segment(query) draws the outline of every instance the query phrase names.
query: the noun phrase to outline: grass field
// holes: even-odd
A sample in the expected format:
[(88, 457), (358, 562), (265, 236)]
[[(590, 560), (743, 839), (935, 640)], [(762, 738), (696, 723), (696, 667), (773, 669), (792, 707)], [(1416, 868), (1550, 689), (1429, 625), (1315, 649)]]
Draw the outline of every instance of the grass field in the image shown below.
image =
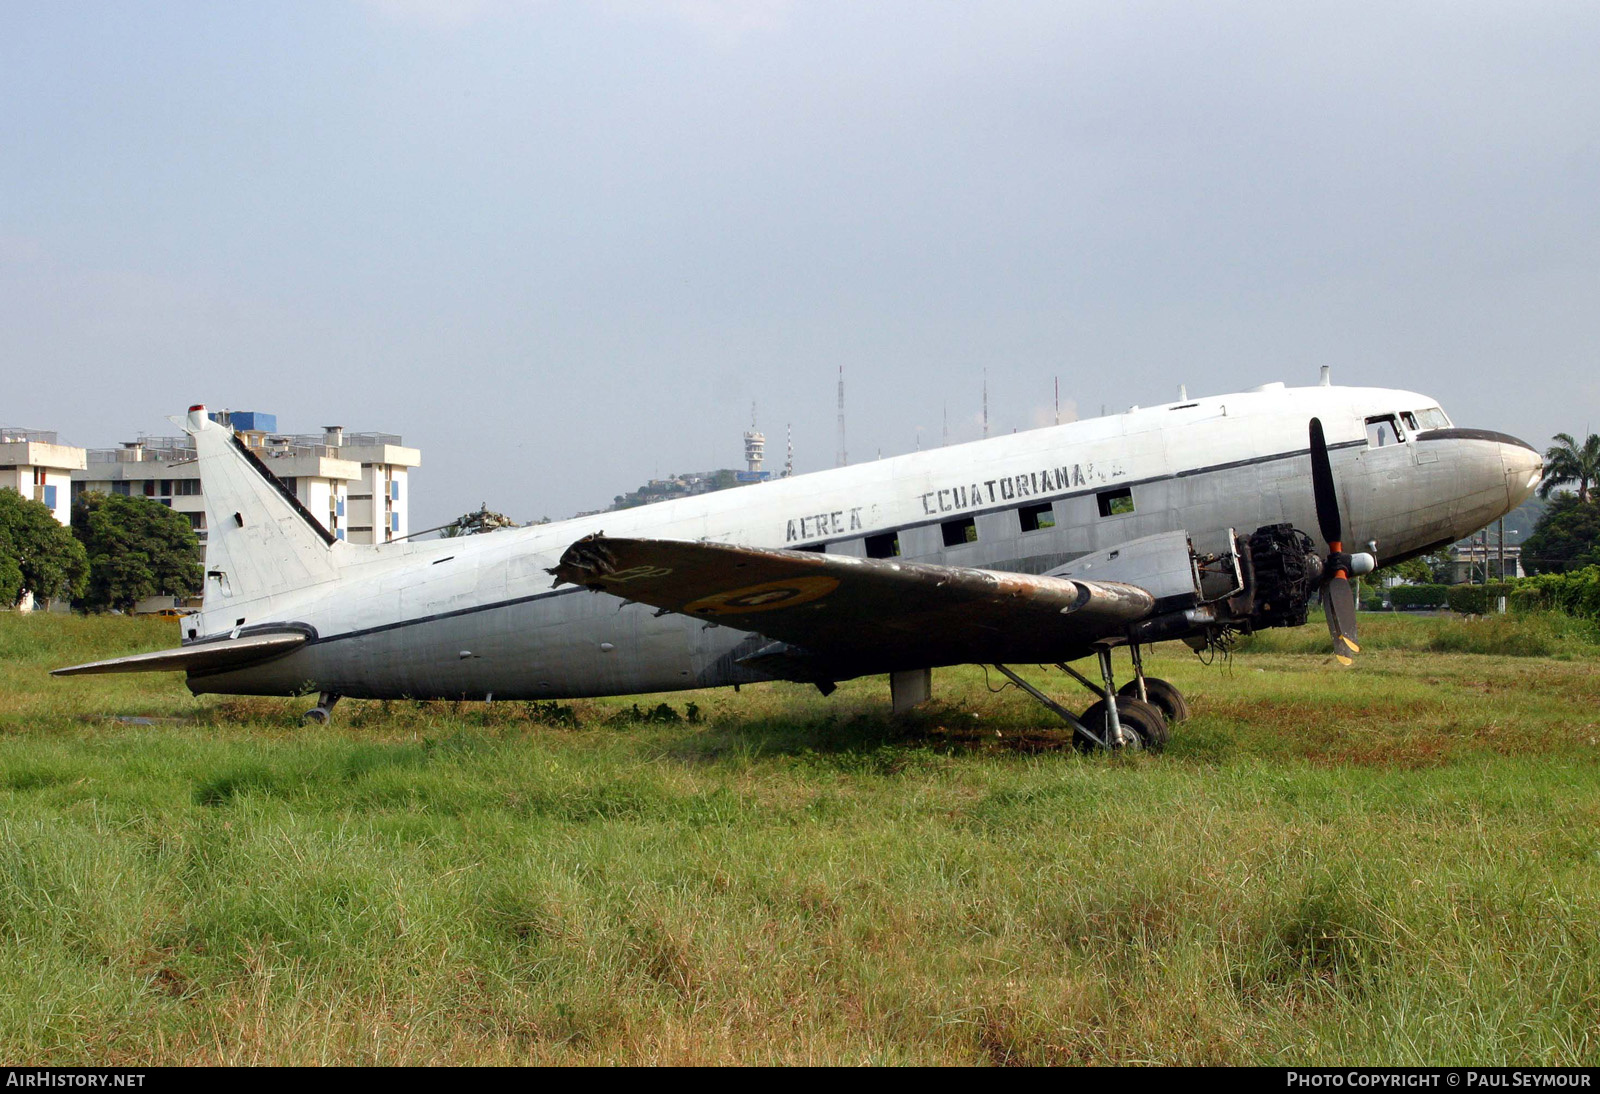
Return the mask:
[[(50, 679), (47, 667), (174, 644), (173, 624), (0, 614), (0, 1060), (11, 1064), (726, 1062), (897, 1063), (1586, 1063), (1600, 1061), (1600, 653), (1593, 630), (1550, 617), (1474, 621), (1363, 617), (1364, 661), (1352, 671), (1332, 665), (1321, 625), (1260, 636), (1228, 663), (1204, 668), (1184, 646), (1158, 647), (1150, 670), (1179, 684), (1197, 708), (1164, 755), (1076, 756), (1033, 701), (970, 669), (936, 672), (934, 708), (902, 724), (889, 720), (883, 680), (850, 683), (830, 698), (790, 685), (553, 706), (344, 702), (330, 727), (299, 728), (304, 701), (192, 699), (176, 675)], [(1079, 708), (1090, 697), (1057, 673), (1027, 672)]]

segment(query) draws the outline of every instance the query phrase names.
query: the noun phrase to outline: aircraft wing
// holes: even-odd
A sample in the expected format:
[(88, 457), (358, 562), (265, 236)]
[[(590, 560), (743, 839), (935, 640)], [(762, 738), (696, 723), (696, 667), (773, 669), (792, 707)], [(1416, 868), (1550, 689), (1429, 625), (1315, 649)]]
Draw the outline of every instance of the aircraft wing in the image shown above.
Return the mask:
[(772, 638), (777, 643), (742, 660), (745, 664), (788, 678), (823, 679), (943, 664), (1053, 661), (1082, 654), (1095, 640), (1124, 633), (1126, 626), (1152, 612), (1156, 598), (1138, 585), (711, 543), (615, 538), (595, 534), (570, 546), (552, 573), (565, 582)]
[(179, 671), (206, 673), (238, 668), (275, 658), (296, 649), (307, 641), (307, 635), (295, 633), (262, 634), (197, 643), (178, 648), (116, 658), (52, 670), (52, 675), (63, 676), (106, 673), (164, 671)]

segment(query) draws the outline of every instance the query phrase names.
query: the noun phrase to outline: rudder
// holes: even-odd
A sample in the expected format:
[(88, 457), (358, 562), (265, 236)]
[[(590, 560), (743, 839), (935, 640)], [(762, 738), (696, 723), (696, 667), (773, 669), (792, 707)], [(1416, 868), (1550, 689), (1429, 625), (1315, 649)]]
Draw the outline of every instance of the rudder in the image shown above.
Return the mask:
[(210, 420), (203, 405), (190, 408), (183, 428), (194, 438), (206, 514), (205, 588), (202, 612), (207, 634), (231, 628), (239, 617), (248, 618), (244, 605), (329, 581), (338, 576), (337, 553), (344, 547), (303, 507), (295, 496), (229, 428)]

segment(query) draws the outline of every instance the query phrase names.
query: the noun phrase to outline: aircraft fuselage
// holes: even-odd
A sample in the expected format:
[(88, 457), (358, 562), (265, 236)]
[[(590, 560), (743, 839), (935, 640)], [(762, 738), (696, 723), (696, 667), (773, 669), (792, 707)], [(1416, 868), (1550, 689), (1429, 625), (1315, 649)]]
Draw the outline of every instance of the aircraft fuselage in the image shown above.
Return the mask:
[[(1184, 529), (1200, 550), (1222, 550), (1229, 534), (1287, 522), (1308, 533), (1322, 551), (1310, 483), (1306, 422), (1315, 415), (1324, 423), (1350, 550), (1369, 550), (1384, 564), (1442, 547), (1484, 526), (1524, 501), (1536, 484), (1541, 461), (1528, 445), (1504, 435), (1450, 427), (1427, 396), (1399, 390), (1269, 385), (1266, 390), (1200, 399), (900, 456), (624, 511), (477, 536), (367, 547), (338, 546), (339, 577), (248, 601), (208, 582), (204, 608), (189, 639), (294, 627), (313, 640), (274, 662), (188, 679), (194, 692), (281, 694), (323, 691), (354, 697), (553, 699), (719, 686), (768, 678), (736, 663), (766, 641), (759, 636), (572, 587), (553, 588), (549, 572), (568, 546), (590, 533), (798, 549), (1040, 574), (1086, 554), (1144, 536)], [(1391, 415), (1388, 432), (1368, 421)]]

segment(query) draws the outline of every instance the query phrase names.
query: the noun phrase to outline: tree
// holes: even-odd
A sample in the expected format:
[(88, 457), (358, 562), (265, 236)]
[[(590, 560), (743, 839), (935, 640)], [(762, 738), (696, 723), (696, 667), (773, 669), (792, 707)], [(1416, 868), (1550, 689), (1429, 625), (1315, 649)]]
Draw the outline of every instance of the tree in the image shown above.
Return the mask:
[(147, 498), (87, 492), (73, 503), (73, 529), (88, 554), (89, 578), (81, 605), (92, 612), (113, 609), (131, 611), (138, 600), (156, 595), (191, 596), (199, 593), (204, 582), (200, 546), (188, 520), (178, 512)]
[(1425, 558), (1413, 558), (1402, 562), (1389, 565), (1377, 570), (1373, 576), (1376, 583), (1392, 577), (1411, 584), (1424, 584), (1433, 582), (1433, 569)]
[(1556, 573), (1579, 569), (1587, 565), (1600, 563), (1600, 505), (1588, 504), (1569, 493), (1563, 493), (1554, 500), (1539, 522), (1533, 534), (1522, 543), (1522, 557), (1526, 568), (1535, 573)]
[(1600, 483), (1600, 435), (1590, 434), (1580, 447), (1571, 434), (1559, 433), (1553, 438), (1557, 443), (1548, 449), (1545, 455), (1545, 472), (1537, 494), (1546, 499), (1557, 486), (1570, 482), (1578, 482), (1577, 500), (1581, 503), (1590, 502), (1590, 484)]
[(1430, 553), (1422, 558), (1430, 570), (1430, 578), (1424, 583), (1433, 584), (1451, 584), (1455, 579), (1456, 565), (1447, 551)]
[(47, 600), (73, 596), (82, 591), (88, 568), (84, 552), (69, 530), (57, 521), (51, 509), (42, 503), (24, 497), (15, 490), (0, 490), (0, 602), (7, 606), (18, 605), (26, 592)]

